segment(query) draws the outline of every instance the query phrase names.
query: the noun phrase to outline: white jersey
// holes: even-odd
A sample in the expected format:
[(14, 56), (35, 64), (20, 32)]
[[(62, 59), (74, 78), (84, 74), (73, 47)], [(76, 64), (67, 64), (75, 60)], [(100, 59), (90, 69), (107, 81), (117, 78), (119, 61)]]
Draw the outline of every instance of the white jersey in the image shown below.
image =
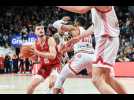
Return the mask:
[[(82, 51), (87, 51), (91, 53), (95, 52), (94, 51), (92, 44), (91, 36), (87, 37), (86, 37), (75, 44), (74, 45), (74, 52), (76, 53)], [(80, 35), (85, 31), (86, 31), (83, 27), (79, 27)]]
[(91, 11), (92, 17), (92, 21), (94, 25), (94, 30), (95, 28), (94, 33), (95, 37), (106, 35), (108, 35), (114, 37), (118, 37), (120, 32), (119, 27), (119, 25), (117, 17), (113, 6), (112, 9), (110, 11), (106, 12), (98, 11), (100, 10), (96, 8), (92, 8)]

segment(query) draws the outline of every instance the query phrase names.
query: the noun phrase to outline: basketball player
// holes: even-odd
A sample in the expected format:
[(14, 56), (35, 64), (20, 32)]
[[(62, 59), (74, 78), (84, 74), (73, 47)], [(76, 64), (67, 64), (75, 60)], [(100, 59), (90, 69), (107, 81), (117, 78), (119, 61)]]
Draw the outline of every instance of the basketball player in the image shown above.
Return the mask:
[[(53, 93), (56, 94), (58, 94), (63, 85), (64, 82), (66, 78), (74, 75), (80, 75), (78, 74), (82, 71), (80, 70), (87, 69), (89, 74), (91, 70), (91, 63), (93, 59), (94, 54), (94, 50), (92, 46), (91, 39), (91, 37), (87, 37), (82, 39), (79, 42), (75, 43), (73, 47), (69, 47), (63, 46), (61, 50), (59, 50), (63, 53), (62, 54), (65, 52), (69, 51), (73, 49), (74, 51), (74, 55), (70, 61), (64, 66), (60, 74), (57, 79), (55, 84)], [(78, 17), (75, 21), (75, 26), (71, 25), (66, 25), (60, 23), (62, 22), (58, 21), (57, 21), (52, 25), (59, 30), (64, 31), (70, 31), (68, 32), (72, 33), (73, 37), (77, 36), (81, 34), (85, 31), (84, 27), (86, 23), (86, 20), (82, 17)], [(90, 29), (93, 34), (93, 27), (90, 28), (92, 29)]]
[[(27, 92), (28, 94), (32, 94), (34, 92), (35, 89), (40, 83), (43, 82), (47, 77), (50, 76), (51, 73), (53, 74), (52, 77), (53, 80), (50, 80), (50, 82), (51, 84), (49, 84), (49, 88), (52, 88), (56, 79), (55, 79), (56, 77), (54, 76), (54, 73), (57, 74), (57, 72), (54, 69), (58, 70), (59, 69), (60, 71), (61, 63), (60, 63), (60, 59), (58, 58), (58, 52), (57, 52), (56, 43), (53, 37), (49, 37), (45, 35), (45, 30), (44, 30), (44, 26), (40, 24), (38, 24), (35, 26), (35, 32), (37, 34), (38, 38), (37, 41), (35, 42), (34, 49), (33, 50), (30, 50), (36, 55), (40, 58), (40, 67), (36, 75), (35, 74), (31, 83), (31, 84), (28, 86)], [(52, 73), (54, 71), (54, 73)]]
[[(71, 38), (71, 34), (70, 33), (66, 31), (58, 30), (58, 32), (53, 36), (57, 39), (55, 40), (58, 40), (58, 47), (63, 46), (66, 42), (67, 41)], [(69, 52), (64, 53), (64, 55), (62, 55), (61, 59), (62, 57), (61, 61), (62, 59), (62, 64), (66, 64), (69, 59), (70, 59), (72, 54), (73, 54), (73, 51), (69, 51)], [(65, 25), (70, 24), (72, 23), (71, 18), (68, 16), (63, 16), (61, 20), (57, 21), (56, 20), (56, 24), (58, 22), (60, 22)]]
[[(112, 76), (114, 76), (114, 72), (113, 68), (117, 54), (119, 46), (119, 33), (120, 33), (119, 29), (119, 25), (117, 17), (113, 6), (59, 6), (59, 7), (68, 11), (79, 13), (85, 13), (91, 10), (92, 18), (92, 22), (94, 26), (94, 32), (96, 43), (95, 51), (95, 55), (93, 67), (92, 72), (92, 79), (93, 83), (100, 92), (100, 93), (109, 94), (114, 94), (118, 93), (125, 94), (126, 92), (126, 91), (122, 85)], [(83, 36), (78, 37), (71, 41), (73, 41), (79, 39), (89, 34), (87, 30)]]

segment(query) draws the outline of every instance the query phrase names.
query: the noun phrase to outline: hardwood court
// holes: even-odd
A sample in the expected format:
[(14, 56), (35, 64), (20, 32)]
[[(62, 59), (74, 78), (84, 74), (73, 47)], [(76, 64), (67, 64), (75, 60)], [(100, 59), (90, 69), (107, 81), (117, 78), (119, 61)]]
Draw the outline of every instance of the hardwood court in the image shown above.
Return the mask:
[[(0, 78), (0, 94), (26, 94), (26, 89), (29, 83), (30, 81), (31, 83), (31, 77), (32, 77), (31, 75), (17, 74), (4, 74), (2, 75), (1, 73)], [(65, 82), (64, 86), (65, 92), (65, 94), (99, 94), (99, 93), (96, 89), (91, 82), (91, 79), (83, 78), (68, 78)], [(123, 84), (126, 88), (128, 92), (128, 93), (133, 94), (134, 94), (134, 78), (129, 78), (123, 77), (125, 78), (118, 78), (120, 82), (124, 83)], [(36, 94), (46, 94), (48, 93), (47, 84), (48, 86), (47, 81), (47, 79), (44, 83), (40, 84), (40, 86), (36, 88), (35, 92), (33, 93)]]

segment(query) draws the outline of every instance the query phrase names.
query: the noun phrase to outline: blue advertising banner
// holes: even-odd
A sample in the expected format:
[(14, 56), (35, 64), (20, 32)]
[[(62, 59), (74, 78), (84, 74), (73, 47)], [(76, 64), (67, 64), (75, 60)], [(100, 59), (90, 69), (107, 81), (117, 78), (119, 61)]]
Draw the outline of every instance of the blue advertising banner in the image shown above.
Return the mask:
[(31, 34), (23, 35), (25, 36), (19, 35), (12, 36), (11, 41), (11, 45), (14, 47), (19, 47), (24, 44), (32, 44), (34, 42), (36, 42), (34, 41), (38, 38), (37, 37), (34, 33), (29, 33)]

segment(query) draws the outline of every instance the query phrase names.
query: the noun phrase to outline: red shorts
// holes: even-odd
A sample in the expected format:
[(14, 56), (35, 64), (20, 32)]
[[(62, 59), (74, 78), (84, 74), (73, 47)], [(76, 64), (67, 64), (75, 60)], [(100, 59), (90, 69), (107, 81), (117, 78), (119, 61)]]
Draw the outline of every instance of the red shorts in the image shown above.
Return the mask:
[(61, 64), (57, 64), (55, 65), (43, 66), (39, 69), (37, 74), (40, 75), (45, 79), (51, 74), (53, 68), (54, 70), (55, 68), (61, 70)]

